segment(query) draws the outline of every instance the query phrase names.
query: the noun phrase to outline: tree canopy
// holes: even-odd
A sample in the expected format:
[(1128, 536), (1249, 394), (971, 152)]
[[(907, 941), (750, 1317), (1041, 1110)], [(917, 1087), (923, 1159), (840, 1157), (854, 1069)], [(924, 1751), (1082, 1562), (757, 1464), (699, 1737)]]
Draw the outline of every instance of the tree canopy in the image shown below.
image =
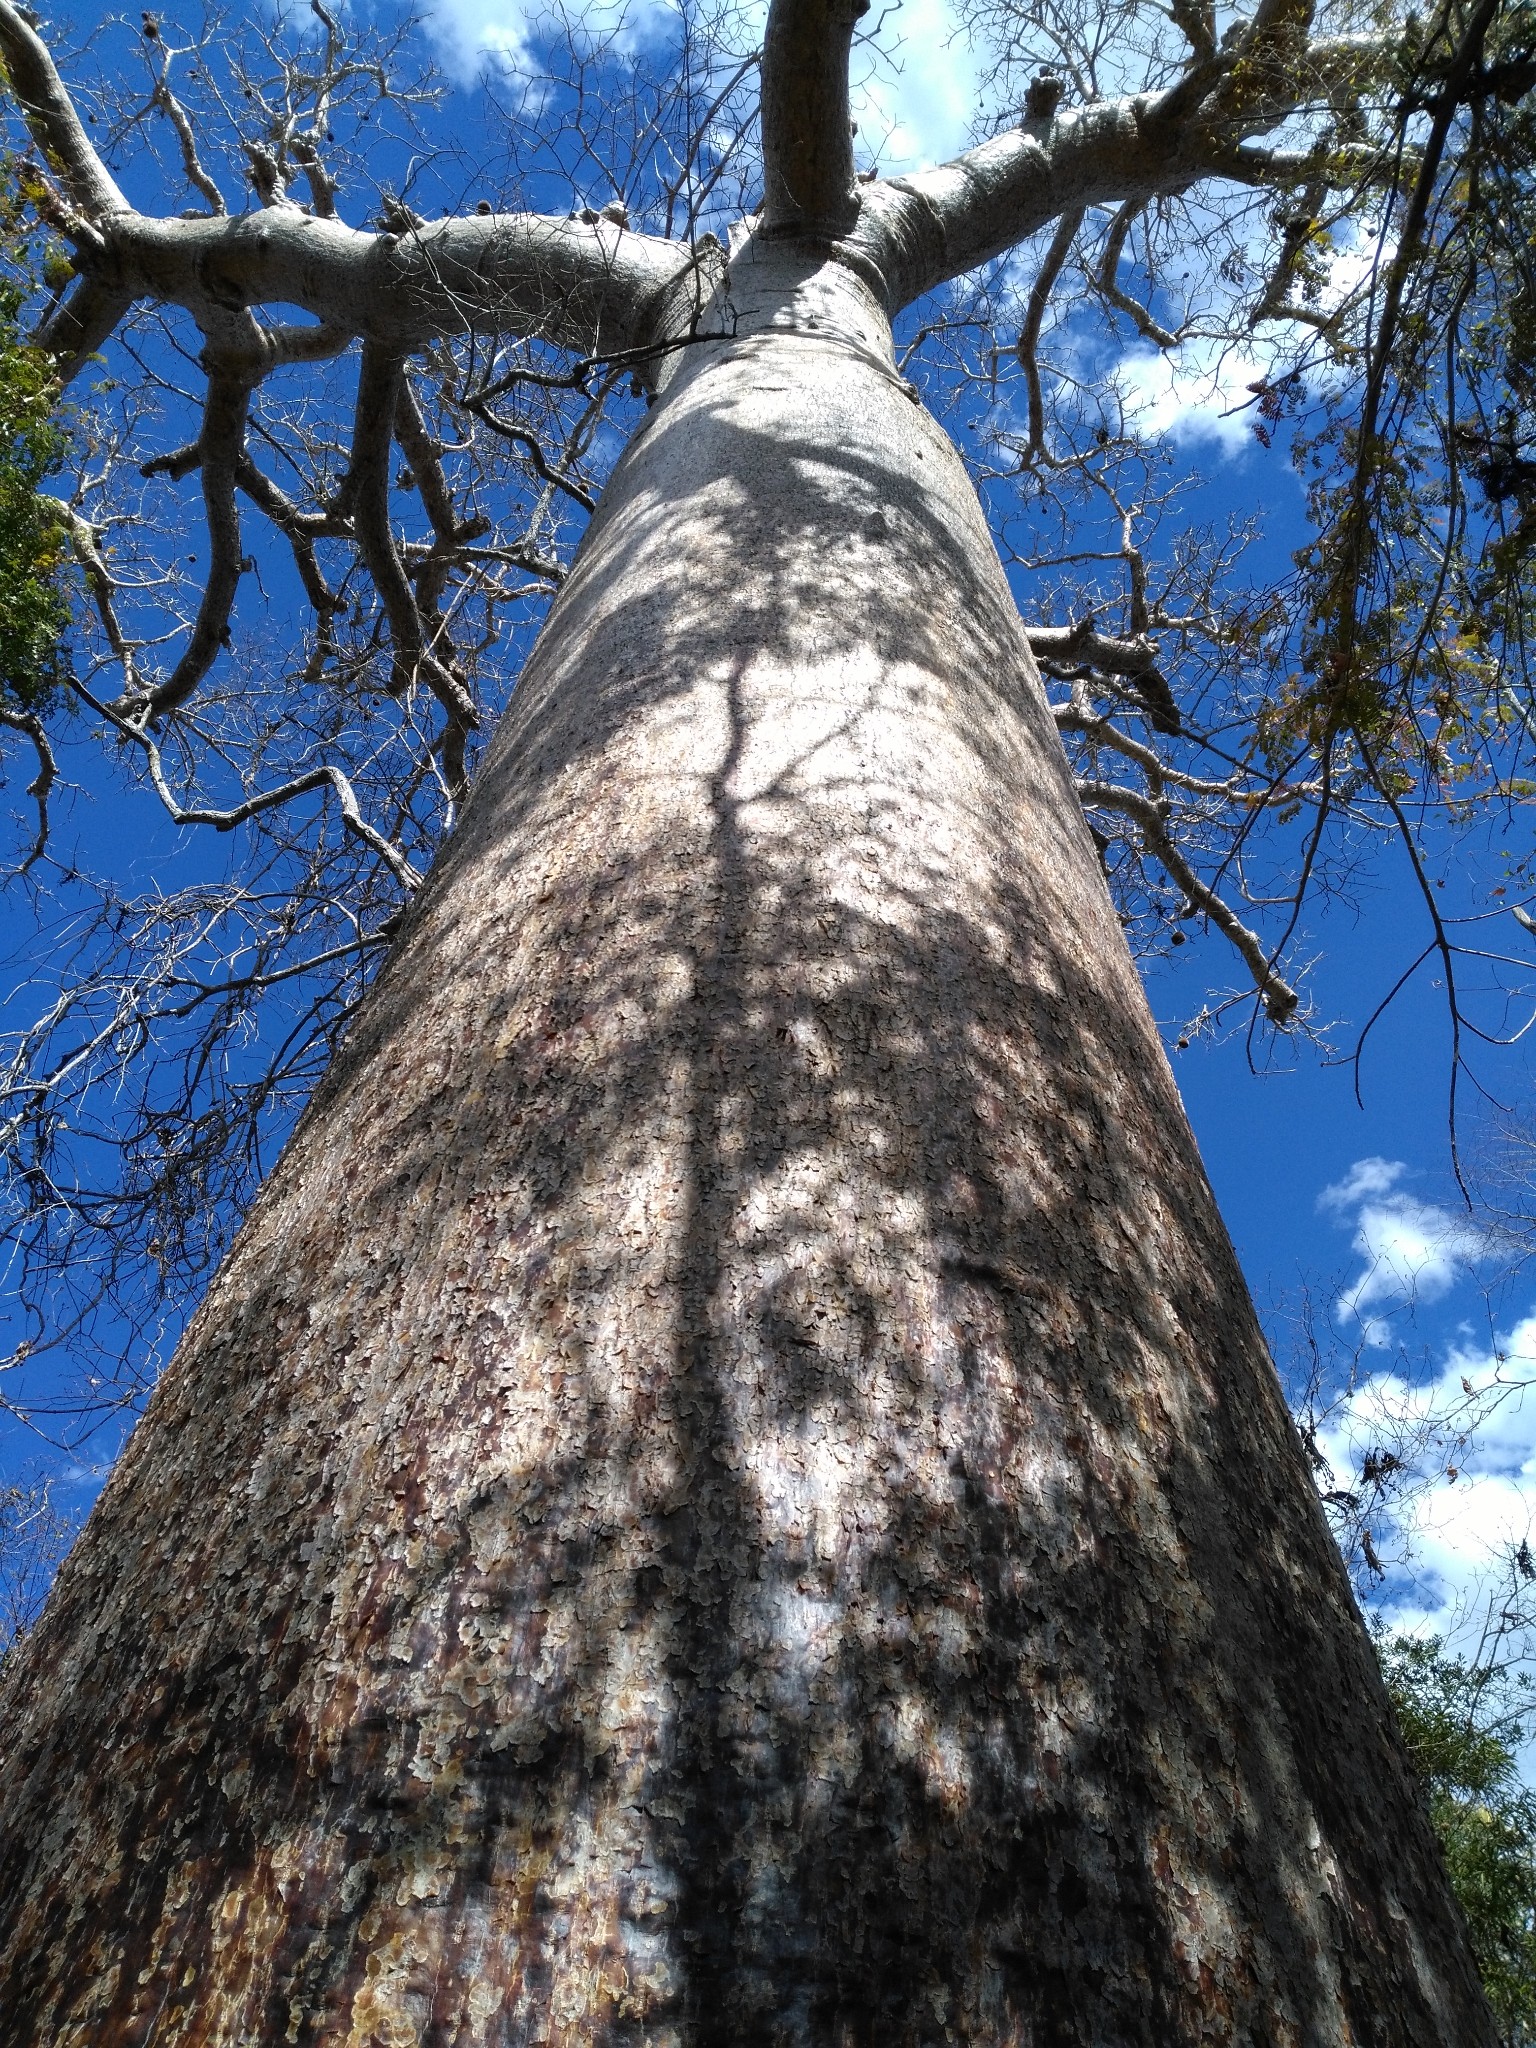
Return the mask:
[(1526, 1739), (1531, 1705), (1529, 1686), (1497, 1659), (1456, 1657), (1437, 1639), (1395, 1635), (1381, 1641), (1383, 1670), (1409, 1755), (1423, 1783), (1457, 1897), (1466, 1918), (1482, 1978), (1508, 2048), (1519, 2048), (1536, 2034), (1536, 1797), (1521, 1780), (1517, 1753)]
[(47, 839), (47, 801), (53, 774), (43, 714), (55, 708), (63, 667), (62, 644), (69, 620), (65, 523), (59, 507), (42, 486), (66, 453), (66, 436), (58, 414), (58, 382), (50, 353), (30, 342), (22, 326), (29, 293), (31, 247), (25, 198), (10, 175), (0, 187), (0, 246), (9, 267), (0, 276), (0, 722), (32, 744), (38, 770), (27, 792), (37, 807), (37, 836), (26, 858), (41, 854)]
[[(1146, 952), (1211, 931), (1186, 1029), (1303, 1035), (1322, 1026), (1304, 981), (1315, 905), (1352, 892), (1375, 844), (1398, 840), (1422, 882), (1423, 932), (1404, 969), (1442, 977), (1464, 1069), (1478, 1037), (1517, 1030), (1528, 985), (1527, 857), (1506, 827), (1527, 797), (1536, 414), (1530, 18), (1510, 4), (1377, 5), (978, 5), (965, 22), (993, 69), (973, 148), (949, 166), (885, 173), (879, 132), (798, 134), (854, 71), (900, 60), (902, 17), (806, 1), (774, 9), (770, 38), (728, 4), (541, 16), (464, 126), (410, 19), (372, 28), (315, 4), (222, 22), (106, 21), (77, 48), (0, 0), (0, 37), (17, 117), (18, 189), (70, 259), (7, 288), (78, 395), (71, 480), (50, 506), (37, 491), (58, 444), (44, 359), (1, 337), (22, 404), (7, 437), (17, 546), (37, 573), (9, 587), (6, 719), (33, 793), (16, 856), (43, 941), (5, 1017), (5, 1179), (18, 1310), (2, 1389), (31, 1413), (30, 1362), (63, 1345), (85, 1376), (66, 1404), (133, 1400), (329, 1055), (461, 801), (480, 749), (619, 452), (672, 359), (699, 338), (732, 239), (813, 234), (874, 283), (899, 320), (902, 378), (953, 427), (976, 469), (1125, 923)], [(1309, 522), (1280, 577), (1252, 552), (1253, 521), (1214, 516), (1133, 372), (1163, 357), (1210, 378), (1243, 361), (1252, 433), (1305, 477)], [(151, 802), (180, 834), (138, 823), (153, 871), (91, 842)], [(67, 541), (80, 610), (58, 673), (56, 536)], [(48, 835), (54, 764), (100, 801)], [(1454, 844), (1472, 880), (1446, 898), (1432, 870)]]

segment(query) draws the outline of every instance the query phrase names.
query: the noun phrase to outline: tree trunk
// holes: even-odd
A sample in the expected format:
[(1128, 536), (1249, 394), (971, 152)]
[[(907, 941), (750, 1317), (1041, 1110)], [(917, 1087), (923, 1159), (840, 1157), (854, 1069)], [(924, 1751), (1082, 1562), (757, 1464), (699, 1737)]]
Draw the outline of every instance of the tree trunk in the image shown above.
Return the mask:
[(955, 451), (893, 370), (886, 322), (854, 274), (766, 245), (733, 266), (732, 339), (689, 347), (616, 473), (455, 834), (345, 1050), (243, 1230), (8, 1680), (0, 1876), (0, 2038), (7, 2044), (843, 2043), (1476, 2045), (1494, 2039), (1426, 1822), (1391, 1735), (1385, 1698), (1091, 848), (984, 518)]

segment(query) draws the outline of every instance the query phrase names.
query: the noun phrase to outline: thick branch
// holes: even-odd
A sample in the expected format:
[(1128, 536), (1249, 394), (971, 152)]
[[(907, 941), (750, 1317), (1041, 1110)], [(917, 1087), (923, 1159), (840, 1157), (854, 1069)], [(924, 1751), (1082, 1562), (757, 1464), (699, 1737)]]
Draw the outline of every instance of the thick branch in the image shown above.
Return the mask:
[(193, 694), (229, 639), (229, 621), (244, 562), (235, 494), (236, 477), (244, 452), (251, 383), (216, 366), (211, 371), (201, 437), (198, 445), (210, 546), (210, 565), (202, 599), (189, 642), (170, 677), (150, 693), (148, 703), (154, 714), (174, 709)]
[(97, 154), (59, 76), (47, 47), (10, 0), (0, 0), (0, 53), (9, 82), (34, 138), (51, 168), (64, 180), (74, 202), (91, 221), (99, 223), (104, 216), (128, 212), (128, 203)]
[(478, 724), (478, 717), (466, 687), (428, 643), (421, 616), (396, 546), (389, 511), (391, 452), (404, 375), (402, 358), (370, 342), (363, 350), (347, 495), (354, 507), (353, 522), (358, 547), (387, 616), (394, 653), (390, 689), (399, 695), (420, 678), (432, 691), (449, 717), (449, 743), (461, 762), (463, 735)]
[(400, 379), (394, 430), (438, 542), (449, 547), (460, 537), (460, 522), (438, 449), (423, 418), (408, 379)]
[(409, 570), (421, 611), (435, 617), (441, 604), (451, 566), (463, 541), (481, 536), (491, 524), (481, 516), (461, 521), (441, 458), (441, 450), (427, 426), (407, 376), (401, 376), (393, 429), (432, 527), (434, 540)]
[(998, 256), (1069, 211), (1126, 202), (1185, 188), (1204, 173), (1211, 145), (1193, 122), (1158, 122), (1155, 100), (1141, 98), (1099, 103), (1030, 120), (934, 170), (867, 186), (859, 221), (850, 239), (883, 273), (892, 312), (932, 289)]
[(1032, 653), (1052, 672), (1075, 675), (1090, 671), (1130, 679), (1156, 730), (1177, 737), (1183, 728), (1167, 682), (1157, 665), (1157, 649), (1145, 638), (1115, 638), (1096, 631), (1091, 616), (1070, 627), (1031, 628), (1027, 636)]
[(81, 280), (36, 335), (37, 342), (55, 356), (61, 381), (67, 384), (103, 345), (132, 306), (131, 294), (102, 285), (88, 277)]
[[(846, 243), (883, 275), (892, 313), (938, 286), (992, 260), (1070, 211), (1101, 206), (1126, 207), (1128, 220), (1151, 197), (1185, 191), (1205, 178), (1218, 178), (1262, 185), (1277, 181), (1282, 157), (1241, 147), (1243, 137), (1274, 129), (1315, 98), (1319, 87), (1309, 52), (1271, 72), (1263, 91), (1229, 107), (1222, 95), (1239, 91), (1232, 52), (1225, 52), (1161, 95), (1141, 95), (1038, 115), (933, 170), (865, 186), (859, 217)], [(1322, 175), (1380, 181), (1390, 175), (1390, 165), (1373, 151), (1332, 146), (1283, 160), (1284, 182)]]
[(650, 343), (663, 298), (694, 266), (693, 252), (684, 246), (627, 231), (601, 218), (590, 222), (529, 215), (489, 216), (435, 222), (403, 234), (362, 232), (294, 209), (273, 208), (230, 219), (156, 219), (130, 213), (110, 223), (95, 274), (124, 302), (144, 297), (182, 306), (204, 321), (229, 310), (276, 304), (299, 306), (329, 328), (343, 328), (402, 353), (448, 335), (519, 333), (591, 354), (627, 351)]
[(761, 111), (764, 169), (764, 208), (760, 227), (768, 232), (802, 230), (841, 236), (851, 227), (858, 212), (849, 113), (849, 54), (856, 20), (867, 11), (868, 0), (772, 0), (762, 54)]

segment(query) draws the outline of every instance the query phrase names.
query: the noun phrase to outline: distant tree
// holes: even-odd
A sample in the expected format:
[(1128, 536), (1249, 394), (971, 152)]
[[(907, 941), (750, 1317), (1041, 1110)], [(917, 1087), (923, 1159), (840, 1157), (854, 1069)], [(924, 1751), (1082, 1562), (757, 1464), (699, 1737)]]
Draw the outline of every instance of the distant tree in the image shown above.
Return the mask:
[[(1305, 1303), (1299, 1320), (1304, 1368), (1297, 1376), (1296, 1416), (1325, 1511), (1372, 1627), (1397, 1722), (1420, 1778), (1505, 2048), (1525, 2048), (1536, 2039), (1536, 1792), (1528, 1782), (1521, 1754), (1536, 1729), (1536, 1560), (1526, 1539), (1490, 1557), (1456, 1605), (1453, 1638), (1402, 1633), (1391, 1620), (1398, 1600), (1415, 1596), (1416, 1525), (1428, 1494), (1480, 1469), (1484, 1437), (1507, 1402), (1520, 1402), (1531, 1386), (1530, 1360), (1494, 1355), (1492, 1370), (1426, 1391), (1421, 1359), (1361, 1346), (1353, 1358), (1340, 1360)], [(1489, 1232), (1489, 1253), (1515, 1249), (1507, 1212)]]
[(1428, 1794), (1431, 1817), (1445, 1853), (1450, 1879), (1467, 1921), (1478, 1965), (1507, 2048), (1524, 2048), (1536, 2038), (1536, 1794), (1521, 1777), (1518, 1752), (1529, 1739), (1536, 1708), (1530, 1682), (1499, 1657), (1472, 1661), (1448, 1653), (1440, 1639), (1388, 1634), (1379, 1642), (1384, 1674), (1410, 1758)]

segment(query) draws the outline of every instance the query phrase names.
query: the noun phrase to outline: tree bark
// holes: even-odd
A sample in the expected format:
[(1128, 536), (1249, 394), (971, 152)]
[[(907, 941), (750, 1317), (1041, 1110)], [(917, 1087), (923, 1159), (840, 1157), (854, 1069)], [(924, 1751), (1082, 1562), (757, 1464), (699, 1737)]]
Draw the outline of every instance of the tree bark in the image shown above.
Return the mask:
[(759, 230), (770, 233), (792, 230), (836, 237), (847, 232), (858, 216), (849, 103), (849, 57), (856, 21), (868, 8), (869, 0), (780, 0), (769, 11), (761, 62), (761, 115), (764, 191)]
[(1470, 2047), (1494, 2037), (1374, 1666), (1102, 880), (984, 518), (955, 451), (893, 369), (886, 317), (851, 270), (759, 238), (732, 265), (730, 338), (689, 347), (617, 470), (456, 832), (359, 1021), (158, 1389), (0, 1702), (0, 2041), (20, 2044), (920, 2043)]

